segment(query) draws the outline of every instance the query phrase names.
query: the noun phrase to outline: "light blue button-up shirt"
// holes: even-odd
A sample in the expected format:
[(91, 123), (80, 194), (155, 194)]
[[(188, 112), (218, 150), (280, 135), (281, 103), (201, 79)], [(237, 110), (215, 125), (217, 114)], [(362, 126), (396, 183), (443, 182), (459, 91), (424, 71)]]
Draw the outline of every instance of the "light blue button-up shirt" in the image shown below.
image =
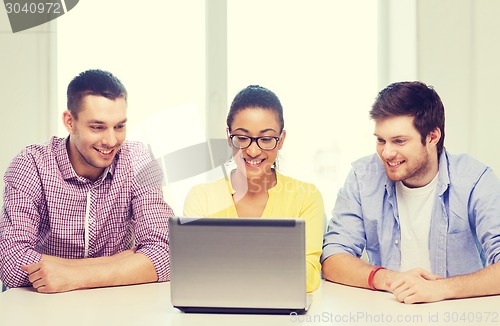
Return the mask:
[[(474, 272), (500, 260), (500, 182), (491, 169), (467, 155), (452, 155), (443, 150), (440, 156), (438, 181), (430, 228), (429, 245), (432, 272), (443, 277), (450, 277)], [(374, 154), (354, 162), (344, 185), (338, 194), (332, 217), (324, 238), (322, 261), (334, 254), (345, 253), (360, 257), (365, 248), (370, 264), (386, 267), (399, 272), (401, 257), (400, 245), (401, 237), (395, 183), (388, 178), (378, 155)]]

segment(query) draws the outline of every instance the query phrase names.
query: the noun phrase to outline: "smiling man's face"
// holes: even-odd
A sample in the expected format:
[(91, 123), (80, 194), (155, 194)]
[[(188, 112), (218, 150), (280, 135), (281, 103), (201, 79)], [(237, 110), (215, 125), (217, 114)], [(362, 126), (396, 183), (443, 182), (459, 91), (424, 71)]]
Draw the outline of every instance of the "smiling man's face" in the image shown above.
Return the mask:
[(377, 138), (377, 152), (385, 168), (388, 178), (394, 181), (402, 181), (406, 186), (414, 188), (424, 186), (430, 182), (435, 176), (438, 169), (438, 165), (436, 144), (440, 137), (439, 129), (430, 133), (426, 138), (425, 146), (422, 142), (420, 134), (413, 124), (413, 117), (407, 116), (397, 116), (375, 120), (375, 130), (374, 134)]
[(64, 112), (63, 119), (66, 128), (70, 134), (68, 149), (68, 154), (71, 162), (76, 173), (81, 176), (86, 177), (92, 180), (96, 180), (106, 167), (110, 166), (117, 153), (126, 137), (126, 130), (125, 125), (127, 120), (126, 116), (127, 104), (125, 98), (121, 97), (111, 100), (102, 96), (90, 95), (86, 95), (82, 100), (81, 107), (76, 118), (68, 111)]

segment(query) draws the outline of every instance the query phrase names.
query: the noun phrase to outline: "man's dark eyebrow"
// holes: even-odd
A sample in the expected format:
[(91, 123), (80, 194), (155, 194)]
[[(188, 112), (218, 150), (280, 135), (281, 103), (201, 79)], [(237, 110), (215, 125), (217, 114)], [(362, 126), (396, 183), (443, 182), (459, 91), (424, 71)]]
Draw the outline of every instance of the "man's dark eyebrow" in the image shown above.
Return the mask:
[(91, 124), (105, 124), (105, 122), (98, 120), (89, 120), (88, 123)]
[[(94, 120), (90, 120), (89, 119), (88, 124), (94, 124), (105, 125), (106, 123), (102, 121), (93, 119)], [(127, 119), (125, 119), (117, 123), (117, 125), (126, 123), (127, 121)]]
[[(390, 137), (390, 139), (404, 138), (408, 138), (410, 136), (400, 135), (396, 135), (398, 136)], [(375, 133), (374, 132), (374, 136), (375, 136), (380, 139), (384, 139), (385, 140), (383, 137), (379, 136)]]

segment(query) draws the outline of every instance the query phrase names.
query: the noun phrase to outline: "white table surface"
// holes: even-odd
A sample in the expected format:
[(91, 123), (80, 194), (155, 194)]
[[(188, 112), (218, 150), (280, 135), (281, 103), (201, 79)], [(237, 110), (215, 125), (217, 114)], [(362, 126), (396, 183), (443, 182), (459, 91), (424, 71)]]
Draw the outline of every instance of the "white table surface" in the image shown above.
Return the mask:
[(313, 293), (313, 302), (307, 314), (297, 316), (281, 315), (189, 314), (183, 313), (171, 306), (169, 282), (129, 286), (74, 291), (60, 294), (40, 294), (29, 288), (10, 289), (0, 295), (0, 326), (21, 325), (144, 325), (253, 325), (394, 325), (500, 325), (500, 296), (445, 301), (436, 303), (427, 304), (407, 305), (397, 302), (390, 293), (377, 292), (345, 286), (323, 281), (321, 288)]

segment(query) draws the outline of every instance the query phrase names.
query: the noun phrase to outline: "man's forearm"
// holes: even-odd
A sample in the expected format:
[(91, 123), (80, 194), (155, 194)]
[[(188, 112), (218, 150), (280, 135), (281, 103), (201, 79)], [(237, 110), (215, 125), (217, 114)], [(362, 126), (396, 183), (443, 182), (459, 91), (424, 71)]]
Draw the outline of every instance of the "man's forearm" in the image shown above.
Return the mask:
[(88, 259), (64, 259), (56, 257), (44, 255), (39, 263), (22, 267), (29, 275), (29, 279), (32, 284), (39, 292), (50, 293), (70, 291), (76, 289), (135, 284), (153, 282), (157, 281), (158, 277), (155, 269), (148, 257), (141, 253), (135, 253), (131, 251), (127, 251), (114, 256)]
[[(439, 301), (445, 299), (453, 299), (474, 297), (500, 294), (500, 284), (498, 280), (500, 277), (500, 264), (494, 264), (474, 273), (448, 278), (441, 278), (426, 271), (419, 269), (412, 270), (404, 273), (400, 273), (384, 269), (378, 271), (375, 275), (373, 282), (376, 289), (393, 292), (401, 302), (411, 303), (416, 302), (428, 302)], [(348, 254), (337, 254), (330, 257), (323, 262), (323, 276), (327, 279), (334, 282), (353, 286), (367, 288), (368, 286), (368, 277), (374, 266), (371, 265), (358, 258)], [(407, 279), (412, 279), (411, 287), (415, 289), (409, 292), (413, 297), (407, 302), (405, 293), (400, 299), (400, 291), (396, 288), (403, 283)], [(391, 289), (391, 283), (397, 283), (396, 287), (393, 284)]]
[[(361, 259), (346, 253), (340, 253), (331, 256), (324, 261), (322, 266), (323, 276), (327, 279), (334, 282), (357, 287), (365, 288), (369, 288), (368, 281), (368, 277), (375, 266), (372, 265), (366, 262)], [(382, 290), (386, 291), (389, 289), (387, 283), (397, 272), (389, 270), (383, 269), (374, 274), (373, 284), (377, 290)]]
[(111, 286), (135, 284), (154, 282), (158, 279), (155, 269), (148, 257), (140, 253), (134, 253), (121, 257), (115, 257), (115, 259), (109, 259), (98, 263), (94, 262), (91, 264), (81, 267), (81, 271), (85, 279), (85, 283), (84, 287), (94, 287)]
[(130, 249), (116, 254), (111, 256), (107, 256), (92, 258), (72, 259), (68, 259), (55, 256), (48, 255), (42, 254), (42, 260), (48, 261), (52, 261), (70, 266), (83, 266), (101, 264), (115, 261), (122, 258), (126, 257), (135, 253), (135, 249)]
[(500, 277), (500, 265), (496, 263), (474, 273), (449, 278), (440, 280), (441, 285), (440, 289), (446, 294), (446, 299), (456, 299), (500, 294), (500, 284), (498, 280)]

